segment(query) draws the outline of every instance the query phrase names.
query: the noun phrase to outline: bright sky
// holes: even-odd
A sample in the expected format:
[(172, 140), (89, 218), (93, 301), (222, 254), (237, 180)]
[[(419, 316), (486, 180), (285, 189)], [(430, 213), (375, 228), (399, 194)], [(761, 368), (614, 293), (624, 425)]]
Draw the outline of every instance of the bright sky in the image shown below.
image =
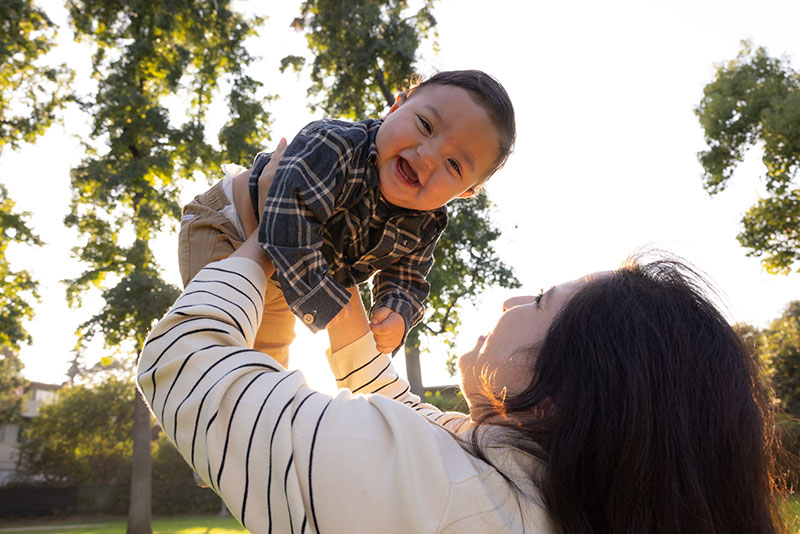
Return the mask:
[[(711, 199), (703, 190), (696, 153), (704, 148), (702, 133), (693, 110), (714, 73), (714, 64), (736, 57), (742, 38), (767, 48), (771, 55), (788, 55), (800, 69), (800, 42), (797, 37), (800, 4), (791, 0), (762, 2), (726, 1), (693, 2), (581, 1), (567, 2), (442, 0), (437, 10), (440, 53), (434, 55), (426, 43), (419, 69), (426, 76), (437, 70), (476, 68), (490, 72), (505, 85), (516, 107), (518, 131), (517, 149), (504, 169), (488, 183), (488, 194), (497, 206), (496, 223), (504, 232), (497, 248), (502, 259), (513, 267), (527, 294), (593, 271), (613, 268), (638, 247), (650, 243), (686, 257), (711, 277), (727, 296), (731, 319), (764, 326), (791, 300), (800, 298), (800, 275), (778, 276), (765, 274), (757, 259), (747, 257), (735, 238), (741, 215), (762, 194), (760, 153), (752, 150), (725, 192)], [(36, 319), (27, 326), (35, 342), (21, 351), (28, 379), (52, 383), (64, 381), (77, 325), (100, 308), (100, 300), (88, 299), (80, 310), (68, 310), (60, 280), (78, 275), (83, 269), (69, 254), (78, 237), (62, 227), (69, 200), (69, 169), (81, 160), (80, 138), (88, 134), (87, 118), (74, 112), (36, 144), (0, 156), (0, 173), (19, 209), (33, 212), (32, 225), (48, 246), (35, 250), (12, 249), (17, 268), (28, 268), (41, 283), (42, 302), (36, 306)], [(304, 105), (306, 82), (293, 73), (280, 74), (276, 68), (283, 55), (305, 52), (305, 40), (288, 27), (299, 11), (298, 1), (270, 2), (272, 11), (259, 39), (247, 44), (252, 52), (263, 56), (256, 73), (268, 92), (282, 95), (272, 106), (274, 138), (290, 137), (313, 118)], [(326, 340), (324, 333), (313, 337), (299, 328), (291, 362), (302, 368), (313, 385), (328, 389), (331, 383), (322, 354)], [(477, 311), (467, 308), (458, 347), (465, 350), (493, 326), (510, 291), (497, 290), (483, 295)], [(444, 371), (444, 352), (438, 349), (422, 358), (423, 379), (427, 386), (455, 382)], [(176, 233), (161, 237), (158, 248), (166, 279), (180, 286), (176, 257)], [(65, 27), (62, 55), (84, 75), (90, 66), (87, 52), (72, 43)], [(42, 2), (55, 21), (66, 21), (58, 1)], [(202, 182), (186, 186), (186, 201), (209, 186)], [(97, 345), (86, 358), (97, 358), (106, 353)], [(260, 3), (239, 3), (240, 8), (258, 8)]]

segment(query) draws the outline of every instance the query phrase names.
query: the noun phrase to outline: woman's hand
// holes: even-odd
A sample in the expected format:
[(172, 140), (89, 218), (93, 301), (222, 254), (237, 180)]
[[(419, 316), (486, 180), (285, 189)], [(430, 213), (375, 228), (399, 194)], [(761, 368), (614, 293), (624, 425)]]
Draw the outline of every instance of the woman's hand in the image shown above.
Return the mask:
[[(249, 236), (258, 229), (259, 221), (253, 212), (249, 189), (249, 180), (252, 169), (248, 169), (233, 178), (233, 199), (237, 214), (242, 224), (245, 235)], [(259, 178), (258, 214), (263, 214), (265, 204), (269, 189), (274, 179), (280, 161), (286, 149), (287, 141), (282, 137), (270, 160), (263, 170)]]
[[(271, 277), (274, 271), (274, 266), (258, 242), (258, 222), (254, 220), (247, 192), (248, 200), (246, 207), (236, 206), (238, 212), (248, 236), (244, 242), (231, 256), (248, 258), (258, 263), (264, 271), (267, 278)], [(269, 189), (273, 180), (281, 158), (287, 146), (286, 140), (282, 138), (268, 163), (263, 170), (259, 178), (259, 213), (263, 213)], [(238, 175), (234, 180), (239, 180), (243, 177), (249, 178), (249, 172)], [(249, 218), (243, 217), (244, 214), (250, 214)]]
[(258, 201), (259, 213), (263, 216), (264, 209), (269, 190), (272, 184), (281, 159), (287, 147), (287, 142), (285, 138), (281, 138), (270, 160), (264, 168), (259, 178), (258, 187)]

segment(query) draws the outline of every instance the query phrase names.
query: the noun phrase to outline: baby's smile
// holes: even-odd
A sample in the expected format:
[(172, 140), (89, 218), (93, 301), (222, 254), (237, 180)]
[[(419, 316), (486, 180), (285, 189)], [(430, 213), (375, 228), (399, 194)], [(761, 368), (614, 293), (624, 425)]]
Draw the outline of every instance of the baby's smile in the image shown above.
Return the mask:
[(409, 162), (404, 158), (398, 155), (396, 164), (398, 172), (410, 185), (415, 186), (419, 186), (420, 184), (417, 173)]

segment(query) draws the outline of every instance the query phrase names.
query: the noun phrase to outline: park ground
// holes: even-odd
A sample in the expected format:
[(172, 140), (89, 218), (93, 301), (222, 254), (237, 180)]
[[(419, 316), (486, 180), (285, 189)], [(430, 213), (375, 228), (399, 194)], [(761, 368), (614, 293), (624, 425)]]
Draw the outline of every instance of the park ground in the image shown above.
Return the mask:
[[(35, 518), (14, 520), (0, 520), (0, 534), (126, 534), (126, 518), (117, 516), (70, 516), (66, 517)], [(170, 517), (154, 517), (152, 523), (153, 534), (248, 534), (234, 518), (221, 518), (214, 516), (172, 516)]]
[[(115, 516), (72, 516), (61, 518), (57, 517), (8, 520), (0, 519), (0, 534), (126, 534), (126, 518)], [(188, 516), (154, 517), (152, 523), (153, 534), (248, 534), (247, 530), (241, 527), (235, 519), (200, 515), (202, 516)], [(800, 497), (792, 496), (786, 505), (787, 531), (791, 533), (800, 532)]]

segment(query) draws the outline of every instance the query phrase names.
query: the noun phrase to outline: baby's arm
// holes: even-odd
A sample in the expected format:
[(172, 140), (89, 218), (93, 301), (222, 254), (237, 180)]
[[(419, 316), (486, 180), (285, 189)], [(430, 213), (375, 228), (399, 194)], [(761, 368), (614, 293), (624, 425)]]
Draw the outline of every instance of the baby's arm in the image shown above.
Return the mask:
[[(403, 320), (403, 330), (401, 339), (392, 347), (392, 352), (403, 343), (408, 330), (422, 318), (424, 311), (423, 302), (429, 296), (430, 284), (425, 279), (433, 264), (433, 254), (439, 235), (438, 233), (427, 242), (422, 242), (416, 249), (402, 257), (392, 265), (376, 273), (373, 285), (373, 295), (372, 328), (378, 313), (383, 308), (391, 310)], [(373, 329), (377, 340), (379, 334)]]
[(386, 307), (378, 307), (372, 311), (369, 325), (374, 337), (377, 349), (383, 353), (387, 354), (391, 353), (402, 344), (406, 332), (405, 321), (400, 314)]
[(279, 165), (275, 181), (269, 192), (259, 229), (259, 242), (274, 263), (284, 296), (290, 309), (313, 333), (324, 328), (350, 299), (345, 287), (328, 275), (329, 266), (321, 251), (323, 242), (322, 226), (333, 213), (350, 165), (357, 153), (363, 152), (368, 133), (365, 127), (330, 121), (322, 121), (305, 127), (289, 145)]

